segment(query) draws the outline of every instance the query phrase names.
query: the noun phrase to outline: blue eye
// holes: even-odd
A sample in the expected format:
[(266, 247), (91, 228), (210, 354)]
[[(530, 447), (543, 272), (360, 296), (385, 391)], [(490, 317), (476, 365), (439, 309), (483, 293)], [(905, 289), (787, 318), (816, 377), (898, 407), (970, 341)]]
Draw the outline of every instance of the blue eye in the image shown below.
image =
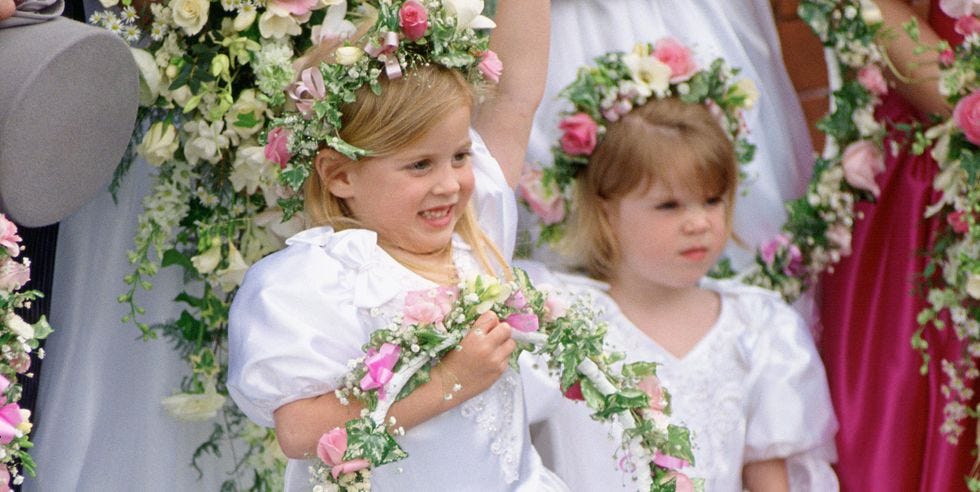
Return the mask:
[(413, 163), (408, 166), (408, 169), (412, 171), (425, 171), (431, 167), (430, 161), (426, 160), (422, 160)]

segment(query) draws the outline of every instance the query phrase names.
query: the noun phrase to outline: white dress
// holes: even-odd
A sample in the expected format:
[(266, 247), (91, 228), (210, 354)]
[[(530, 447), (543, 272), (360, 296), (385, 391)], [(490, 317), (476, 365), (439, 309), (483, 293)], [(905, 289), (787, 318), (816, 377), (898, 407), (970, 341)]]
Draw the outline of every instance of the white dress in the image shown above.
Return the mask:
[[(716, 57), (723, 57), (730, 66), (741, 68), (741, 75), (755, 81), (761, 95), (755, 107), (747, 112), (748, 138), (757, 148), (755, 158), (747, 169), (746, 195), (739, 195), (735, 213), (734, 231), (753, 248), (752, 252), (731, 244), (726, 252), (737, 268), (747, 265), (753, 258), (755, 246), (773, 237), (786, 219), (784, 202), (801, 196), (810, 177), (813, 161), (812, 149), (804, 117), (795, 92), (785, 70), (769, 0), (553, 0), (551, 9), (552, 29), (547, 83), (543, 100), (536, 114), (527, 157), (528, 161), (551, 165), (550, 150), (560, 135), (558, 128), (559, 111), (568, 109), (568, 103), (557, 98), (559, 91), (573, 81), (578, 68), (592, 62), (592, 58), (609, 51), (630, 51), (636, 42), (653, 42), (669, 34), (691, 47), (701, 67)], [(550, 254), (541, 250), (540, 257), (545, 260)]]
[[(837, 479), (829, 464), (837, 459), (833, 441), (837, 426), (823, 367), (810, 336), (799, 316), (774, 293), (734, 282), (703, 279), (701, 286), (721, 294), (721, 312), (711, 329), (683, 358), (674, 357), (630, 322), (606, 293), (606, 285), (586, 278), (546, 273), (540, 266), (520, 265), (527, 268), (536, 282), (548, 282), (573, 297), (584, 296), (592, 299), (610, 325), (606, 340), (610, 350), (626, 352), (626, 361), (653, 361), (661, 364), (656, 373), (671, 396), (672, 422), (690, 428), (696, 465), (681, 470), (690, 477), (704, 478), (706, 492), (742, 492), (741, 471), (744, 463), (785, 457), (793, 491), (837, 491)], [(586, 405), (559, 397), (540, 397), (553, 394), (553, 384), (535, 360), (525, 356), (522, 362), (534, 441), (543, 459), (573, 490), (586, 491), (621, 489), (632, 490), (628, 476), (618, 470), (615, 459), (619, 433), (609, 426), (591, 421)]]
[[(349, 361), (360, 356), (372, 332), (387, 325), (404, 304), (405, 292), (434, 288), (435, 284), (404, 267), (378, 246), (375, 232), (359, 228), (337, 232), (328, 226), (303, 231), (287, 241), (288, 247), (256, 263), (248, 272), (230, 312), (229, 391), (242, 410), (259, 425), (274, 426), (273, 411), (286, 403), (330, 392), (341, 386)], [(371, 471), (372, 486), (379, 491), (414, 490), (546, 491), (567, 489), (558, 478), (543, 466), (530, 441), (520, 376), (508, 369), (494, 385), (476, 397), (413, 428), (396, 439), (410, 457)], [(516, 222), (516, 204), (502, 173), (483, 145), (474, 145), (477, 189), (475, 196), (481, 224), (497, 224), (484, 230), (510, 254)], [(453, 239), (453, 259), (462, 279), (480, 272), (471, 248), (458, 236)], [(289, 460), (286, 479), (286, 490), (304, 490), (310, 487), (308, 470), (312, 460)]]

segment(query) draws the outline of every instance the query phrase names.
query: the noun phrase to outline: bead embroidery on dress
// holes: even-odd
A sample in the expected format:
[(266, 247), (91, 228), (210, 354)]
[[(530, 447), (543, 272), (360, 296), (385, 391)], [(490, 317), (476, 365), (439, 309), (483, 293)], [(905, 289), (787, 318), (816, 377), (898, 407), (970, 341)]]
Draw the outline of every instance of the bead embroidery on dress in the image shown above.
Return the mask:
[(523, 413), (523, 407), (516, 404), (515, 399), (521, 390), (518, 376), (509, 368), (492, 387), (461, 405), (461, 413), (464, 417), (474, 420), (479, 426), (492, 440), (490, 451), (500, 458), (505, 483), (512, 483), (518, 479), (518, 456), (520, 452), (522, 430), (518, 424), (524, 420), (517, 412)]

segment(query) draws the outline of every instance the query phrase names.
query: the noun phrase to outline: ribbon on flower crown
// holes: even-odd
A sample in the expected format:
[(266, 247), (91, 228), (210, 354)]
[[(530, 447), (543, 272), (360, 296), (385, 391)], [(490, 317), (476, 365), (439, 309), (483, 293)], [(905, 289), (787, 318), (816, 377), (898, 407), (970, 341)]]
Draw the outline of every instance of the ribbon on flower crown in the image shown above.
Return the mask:
[(297, 110), (303, 115), (305, 119), (309, 119), (312, 114), (312, 107), (314, 103), (322, 99), (325, 95), (325, 84), (321, 73), (318, 67), (310, 67), (303, 70), (299, 81), (292, 83), (287, 89), (287, 94), (289, 98), (295, 102)]
[(382, 36), (382, 44), (380, 45), (373, 41), (368, 42), (364, 47), (364, 51), (371, 56), (385, 63), (385, 67), (386, 73), (389, 79), (396, 79), (402, 77), (402, 69), (395, 53), (399, 44), (398, 33), (391, 31), (385, 31)]

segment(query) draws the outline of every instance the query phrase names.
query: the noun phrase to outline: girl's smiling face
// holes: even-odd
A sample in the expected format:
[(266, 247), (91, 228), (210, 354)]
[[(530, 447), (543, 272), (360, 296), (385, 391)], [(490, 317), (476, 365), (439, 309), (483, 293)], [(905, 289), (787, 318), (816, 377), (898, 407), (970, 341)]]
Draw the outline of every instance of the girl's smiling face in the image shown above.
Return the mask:
[(362, 227), (378, 232), (379, 242), (411, 253), (424, 255), (441, 251), (450, 244), (455, 227), (469, 202), (474, 188), (474, 179), (471, 161), (471, 140), (469, 134), (470, 109), (464, 106), (454, 110), (444, 119), (406, 148), (388, 156), (367, 159), (352, 164), (328, 183), (330, 192), (344, 200), (351, 213)]

